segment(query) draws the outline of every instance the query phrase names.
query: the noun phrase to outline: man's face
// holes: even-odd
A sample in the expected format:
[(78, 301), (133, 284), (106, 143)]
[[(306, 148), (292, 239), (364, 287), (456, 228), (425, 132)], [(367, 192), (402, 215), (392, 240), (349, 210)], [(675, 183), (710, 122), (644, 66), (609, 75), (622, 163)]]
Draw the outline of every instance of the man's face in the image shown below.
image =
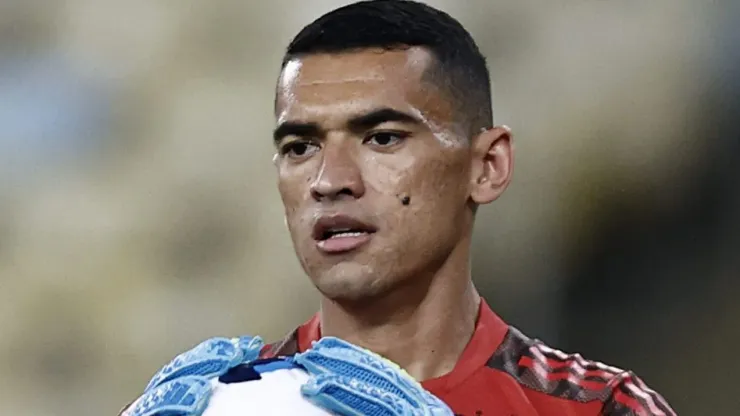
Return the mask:
[(390, 51), (370, 49), (350, 53), (309, 55), (289, 62), (282, 73), (277, 90), (276, 112), (277, 122), (276, 134), (278, 183), (288, 225), (297, 255), (305, 271), (323, 295), (336, 300), (357, 300), (381, 294), (409, 279), (433, 273), (468, 231), (473, 219), (469, 203), (471, 152), (467, 138), (462, 135), (466, 127), (456, 123), (452, 107), (443, 94), (420, 79), (432, 58), (423, 48)]

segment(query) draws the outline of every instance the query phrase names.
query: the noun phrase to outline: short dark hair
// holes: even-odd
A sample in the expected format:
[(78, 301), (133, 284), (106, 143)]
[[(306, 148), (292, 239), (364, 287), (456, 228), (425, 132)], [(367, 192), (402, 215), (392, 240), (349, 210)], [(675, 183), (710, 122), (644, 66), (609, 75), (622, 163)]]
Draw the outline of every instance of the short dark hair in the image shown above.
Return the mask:
[(282, 64), (284, 68), (288, 62), (303, 55), (319, 53), (339, 53), (357, 49), (379, 47), (389, 49), (418, 46), (427, 49), (436, 60), (424, 74), (424, 79), (430, 81), (451, 99), (457, 114), (466, 125), (469, 134), (473, 134), (483, 128), (490, 128), (493, 123), (490, 78), (485, 59), (471, 35), (458, 21), (446, 13), (419, 2), (408, 0), (366, 0), (347, 5), (327, 13), (305, 27), (297, 34), (288, 47)]

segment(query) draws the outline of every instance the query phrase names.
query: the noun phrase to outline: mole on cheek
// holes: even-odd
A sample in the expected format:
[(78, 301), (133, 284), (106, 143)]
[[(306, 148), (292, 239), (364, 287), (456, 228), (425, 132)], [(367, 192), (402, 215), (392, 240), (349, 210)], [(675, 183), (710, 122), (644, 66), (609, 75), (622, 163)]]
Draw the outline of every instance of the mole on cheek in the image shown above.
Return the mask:
[(401, 202), (404, 206), (408, 206), (410, 204), (411, 198), (408, 196), (404, 196), (401, 198)]

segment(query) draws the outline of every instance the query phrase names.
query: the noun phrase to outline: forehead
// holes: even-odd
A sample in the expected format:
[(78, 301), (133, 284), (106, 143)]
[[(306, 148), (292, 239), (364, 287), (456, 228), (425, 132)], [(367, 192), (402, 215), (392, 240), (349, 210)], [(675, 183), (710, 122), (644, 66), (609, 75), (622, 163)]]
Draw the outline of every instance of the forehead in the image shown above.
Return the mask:
[(286, 119), (309, 119), (319, 117), (332, 117), (337, 118), (381, 107), (388, 107), (404, 111), (421, 112), (434, 118), (445, 118), (449, 115), (450, 107), (435, 89), (421, 79), (433, 60), (432, 55), (422, 48), (413, 47), (401, 50), (367, 49), (345, 53), (308, 55), (288, 62), (282, 72), (278, 84), (276, 102), (276, 115), (279, 121)]

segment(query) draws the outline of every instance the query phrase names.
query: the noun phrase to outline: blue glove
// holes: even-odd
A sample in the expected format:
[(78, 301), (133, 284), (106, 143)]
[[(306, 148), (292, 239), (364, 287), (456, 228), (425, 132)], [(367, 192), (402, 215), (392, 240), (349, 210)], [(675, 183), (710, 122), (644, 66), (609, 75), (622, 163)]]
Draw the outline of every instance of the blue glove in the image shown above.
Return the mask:
[(127, 409), (121, 414), (127, 416), (198, 416), (206, 409), (212, 390), (211, 380), (224, 374), (230, 369), (244, 362), (257, 359), (264, 344), (261, 338), (245, 336), (238, 338), (214, 338), (207, 340), (190, 350), (179, 355), (155, 374), (142, 395)]
[(304, 396), (318, 406), (343, 416), (453, 416), (451, 409), (439, 399), (428, 392), (406, 372), (393, 363), (373, 353), (333, 337), (326, 337), (314, 343), (311, 349), (295, 356), (294, 360), (308, 371), (311, 377), (307, 383), (302, 386), (301, 391)]

